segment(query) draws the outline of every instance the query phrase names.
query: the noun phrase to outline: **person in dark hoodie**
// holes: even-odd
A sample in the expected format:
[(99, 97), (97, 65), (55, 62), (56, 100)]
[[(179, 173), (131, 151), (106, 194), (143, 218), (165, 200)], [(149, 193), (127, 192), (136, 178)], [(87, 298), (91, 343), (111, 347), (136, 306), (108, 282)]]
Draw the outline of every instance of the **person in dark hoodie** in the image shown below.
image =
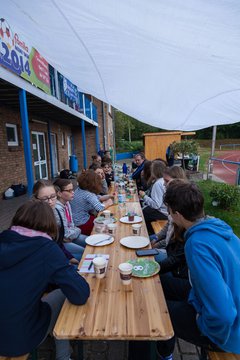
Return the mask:
[[(52, 239), (56, 236), (57, 226), (53, 212), (48, 203), (35, 200), (29, 200), (17, 210), (9, 230), (3, 231), (0, 235), (0, 292), (1, 296), (0, 317), (0, 356), (16, 357), (33, 351), (46, 337), (52, 331), (65, 298), (75, 305), (83, 305), (87, 300), (90, 293), (88, 284), (69, 263), (62, 251)], [(56, 346), (56, 359), (69, 360), (70, 356), (70, 346), (68, 340), (55, 340)], [(55, 290), (42, 298), (43, 294), (49, 283), (56, 283), (60, 289)]]
[[(240, 289), (239, 285), (240, 263), (240, 241), (229, 226), (222, 220), (205, 216), (203, 208), (204, 202), (203, 195), (195, 184), (187, 183), (177, 183), (167, 187), (164, 199), (174, 223), (186, 229), (185, 235), (185, 254), (189, 271), (190, 282), (192, 286), (187, 300), (183, 297), (182, 301), (167, 301), (169, 311), (174, 330), (176, 336), (208, 350), (230, 352), (240, 354)], [(163, 342), (158, 342), (158, 351), (162, 358), (170, 359), (174, 348), (174, 339)]]

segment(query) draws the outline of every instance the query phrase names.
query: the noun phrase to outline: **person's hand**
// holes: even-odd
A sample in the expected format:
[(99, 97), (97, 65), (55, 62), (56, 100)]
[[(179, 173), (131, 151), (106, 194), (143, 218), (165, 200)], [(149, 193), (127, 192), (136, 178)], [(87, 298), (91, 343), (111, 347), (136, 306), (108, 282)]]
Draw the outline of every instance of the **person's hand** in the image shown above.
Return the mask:
[(75, 258), (71, 258), (69, 262), (70, 264), (77, 265), (79, 264), (79, 261)]
[(63, 240), (65, 243), (69, 243), (73, 241), (72, 240), (68, 238), (64, 238)]
[(153, 249), (158, 247), (157, 246), (158, 241), (157, 240), (153, 240), (151, 243), (151, 245)]
[(112, 199), (108, 199), (108, 200), (103, 202), (103, 203), (105, 207), (106, 208), (107, 208), (112, 205), (113, 205), (113, 200)]
[(139, 191), (139, 195), (142, 199), (145, 195), (145, 192), (141, 190)]

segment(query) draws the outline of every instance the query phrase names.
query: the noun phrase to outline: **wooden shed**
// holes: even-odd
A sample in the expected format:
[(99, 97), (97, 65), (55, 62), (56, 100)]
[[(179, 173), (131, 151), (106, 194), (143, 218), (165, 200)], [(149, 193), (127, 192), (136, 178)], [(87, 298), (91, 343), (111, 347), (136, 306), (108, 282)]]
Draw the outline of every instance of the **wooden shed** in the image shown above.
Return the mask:
[(165, 160), (166, 160), (166, 152), (167, 148), (173, 141), (177, 141), (177, 142), (181, 141), (181, 139), (189, 136), (191, 137), (195, 135), (195, 132), (190, 132), (175, 131), (171, 132), (166, 132), (148, 133), (144, 133), (144, 149), (145, 155), (148, 160), (152, 160), (157, 158), (161, 158)]

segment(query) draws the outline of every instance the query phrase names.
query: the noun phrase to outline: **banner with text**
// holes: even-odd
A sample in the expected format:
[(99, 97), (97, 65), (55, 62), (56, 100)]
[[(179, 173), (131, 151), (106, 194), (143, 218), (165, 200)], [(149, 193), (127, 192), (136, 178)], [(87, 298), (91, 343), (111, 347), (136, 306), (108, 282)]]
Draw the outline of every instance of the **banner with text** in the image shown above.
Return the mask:
[(44, 91), (49, 94), (51, 93), (50, 89), (50, 85), (49, 66), (46, 60), (41, 56), (37, 50), (27, 44), (22, 39), (18, 34), (13, 31), (8, 23), (4, 18), (0, 18), (0, 65), (8, 69), (18, 75), (22, 77)]

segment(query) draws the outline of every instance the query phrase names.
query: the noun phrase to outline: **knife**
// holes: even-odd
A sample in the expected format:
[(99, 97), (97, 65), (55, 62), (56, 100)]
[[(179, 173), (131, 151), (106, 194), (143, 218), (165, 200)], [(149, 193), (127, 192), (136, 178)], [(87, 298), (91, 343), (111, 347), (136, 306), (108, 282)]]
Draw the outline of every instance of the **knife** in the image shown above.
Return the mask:
[(111, 239), (113, 237), (111, 236), (108, 237), (102, 240), (95, 242), (97, 243), (91, 244), (94, 246), (98, 244), (102, 243)]

